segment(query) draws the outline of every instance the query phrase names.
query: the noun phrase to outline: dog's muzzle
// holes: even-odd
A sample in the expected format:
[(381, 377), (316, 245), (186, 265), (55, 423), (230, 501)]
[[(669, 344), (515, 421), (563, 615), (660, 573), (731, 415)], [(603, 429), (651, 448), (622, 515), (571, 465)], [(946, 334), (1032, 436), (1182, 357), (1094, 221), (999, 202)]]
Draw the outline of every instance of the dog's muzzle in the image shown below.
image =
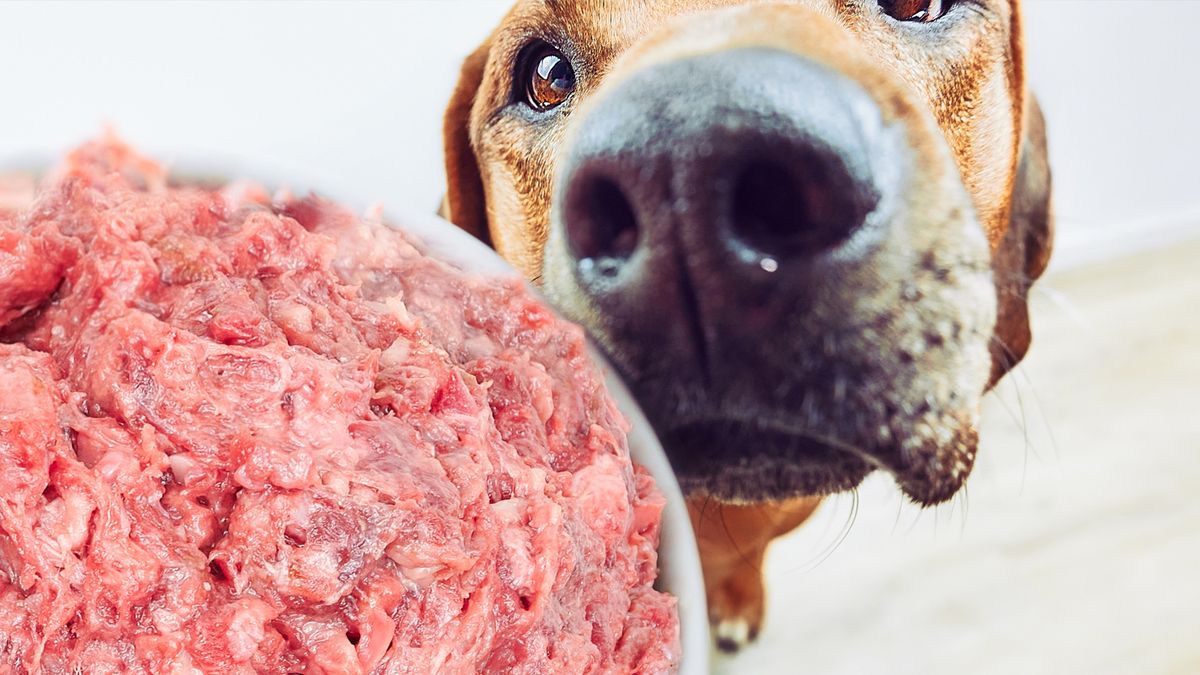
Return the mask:
[[(926, 503), (947, 499), (962, 485), (974, 457), (977, 398), (982, 389), (987, 334), (994, 318), (985, 245), (961, 188), (953, 205), (913, 212), (914, 157), (902, 123), (887, 123), (874, 98), (857, 82), (801, 55), (769, 48), (741, 48), (652, 65), (621, 78), (583, 111), (558, 170), (545, 277), (548, 293), (585, 325), (624, 373), (660, 433), (684, 487), (728, 499), (757, 500), (853, 488), (875, 466), (891, 470), (909, 496)], [(916, 228), (934, 228), (940, 236), (915, 236)], [(953, 244), (936, 248), (939, 237)]]

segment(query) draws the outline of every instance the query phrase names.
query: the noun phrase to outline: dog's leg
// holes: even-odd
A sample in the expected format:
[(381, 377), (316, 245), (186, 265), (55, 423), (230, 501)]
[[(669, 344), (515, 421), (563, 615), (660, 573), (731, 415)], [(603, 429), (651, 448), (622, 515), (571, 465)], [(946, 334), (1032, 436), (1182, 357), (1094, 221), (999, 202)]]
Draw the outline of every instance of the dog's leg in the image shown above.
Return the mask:
[(689, 514), (697, 536), (705, 579), (710, 619), (718, 648), (728, 652), (735, 651), (755, 639), (762, 625), (765, 607), (764, 598), (763, 561), (767, 547), (773, 539), (796, 528), (812, 514), (820, 503), (822, 497), (803, 497), (786, 501), (745, 506), (721, 503), (705, 497), (693, 497), (688, 500)]

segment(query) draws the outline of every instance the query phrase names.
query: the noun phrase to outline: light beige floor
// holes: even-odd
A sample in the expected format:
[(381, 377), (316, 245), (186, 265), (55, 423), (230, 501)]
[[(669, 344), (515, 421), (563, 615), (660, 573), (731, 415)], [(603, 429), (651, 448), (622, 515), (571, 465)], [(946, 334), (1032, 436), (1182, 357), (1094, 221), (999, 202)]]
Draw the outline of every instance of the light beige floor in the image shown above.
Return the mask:
[(877, 475), (860, 489), (857, 517), (842, 542), (832, 549), (849, 518), (853, 500), (842, 496), (826, 505), (815, 521), (776, 546), (768, 562), (771, 607), (761, 642), (735, 658), (717, 660), (717, 673), (991, 674), (1200, 674), (1200, 241), (1049, 276), (1035, 295), (1035, 345), (1027, 362), (988, 402), (981, 457), (965, 498), (932, 512), (905, 505), (888, 479)]

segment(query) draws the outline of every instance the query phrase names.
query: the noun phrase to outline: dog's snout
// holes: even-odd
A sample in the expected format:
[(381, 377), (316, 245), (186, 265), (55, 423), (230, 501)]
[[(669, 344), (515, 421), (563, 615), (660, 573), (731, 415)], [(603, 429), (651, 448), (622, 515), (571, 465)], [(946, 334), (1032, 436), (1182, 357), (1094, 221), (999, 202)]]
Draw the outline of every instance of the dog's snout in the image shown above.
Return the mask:
[(975, 446), (973, 401), (940, 375), (965, 372), (982, 380), (988, 369), (985, 336), (996, 321), (989, 254), (968, 195), (946, 172), (953, 157), (930, 136), (921, 110), (862, 70), (836, 67), (819, 54), (772, 47), (738, 47), (683, 55), (657, 54), (630, 62), (576, 109), (556, 169), (543, 274), (547, 295), (583, 324), (635, 388), (685, 487), (732, 499), (765, 494), (786, 495), (851, 487), (875, 467), (887, 468), (912, 498), (928, 504), (955, 493), (969, 471)]
[(883, 222), (882, 206), (894, 155), (881, 146), (883, 123), (876, 103), (858, 84), (807, 58), (774, 49), (746, 48), (650, 66), (628, 77), (587, 109), (560, 167), (555, 205), (556, 225), (579, 285), (610, 313), (664, 316), (645, 303), (672, 303), (682, 295), (709, 296), (706, 288), (667, 292), (662, 284), (699, 279), (722, 286), (723, 293), (736, 295), (740, 287), (760, 285), (766, 273), (772, 285), (804, 285), (798, 278), (827, 260), (870, 224)]

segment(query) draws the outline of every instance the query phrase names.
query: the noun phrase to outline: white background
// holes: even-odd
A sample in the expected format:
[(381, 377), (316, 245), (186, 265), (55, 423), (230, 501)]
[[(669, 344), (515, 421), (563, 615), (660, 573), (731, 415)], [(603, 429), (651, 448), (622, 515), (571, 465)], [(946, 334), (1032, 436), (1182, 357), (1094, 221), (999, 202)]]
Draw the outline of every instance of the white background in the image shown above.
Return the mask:
[[(221, 165), (307, 184), (363, 207), (378, 200), (404, 210), (432, 210), (442, 193), (440, 114), (456, 79), (458, 65), (504, 12), (510, 0), (406, 0), (388, 3), (216, 3), (42, 4), (0, 3), (0, 165), (53, 156), (110, 123), (132, 142), (167, 160)], [(1200, 142), (1197, 126), (1200, 2), (1157, 0), (1026, 0), (1031, 77), (1050, 118), (1060, 231), (1058, 264), (1157, 242), (1200, 224), (1200, 190), (1195, 189)]]

